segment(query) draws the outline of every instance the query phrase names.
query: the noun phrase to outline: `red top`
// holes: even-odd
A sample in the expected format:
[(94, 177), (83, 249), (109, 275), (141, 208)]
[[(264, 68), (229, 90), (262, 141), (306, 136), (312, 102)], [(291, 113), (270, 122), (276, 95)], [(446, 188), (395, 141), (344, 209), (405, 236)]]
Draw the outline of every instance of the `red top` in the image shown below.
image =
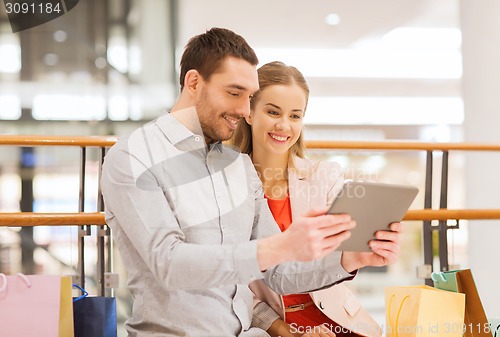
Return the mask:
[[(339, 327), (335, 329), (338, 325), (321, 312), (322, 311), (313, 304), (308, 306), (303, 310), (286, 313), (285, 319), (288, 324), (295, 323), (293, 327), (301, 327), (305, 330), (299, 330), (307, 332), (307, 329), (312, 329), (316, 326), (326, 323), (329, 328), (334, 329), (334, 331), (338, 337), (347, 336), (359, 336), (351, 332), (346, 332), (346, 329), (342, 329)], [(271, 199), (266, 196), (271, 211), (275, 220), (282, 231), (284, 231), (291, 225), (292, 219), (290, 200), (289, 195), (284, 199)], [(284, 306), (286, 307), (298, 304), (303, 304), (313, 301), (309, 294), (292, 294), (283, 296)]]

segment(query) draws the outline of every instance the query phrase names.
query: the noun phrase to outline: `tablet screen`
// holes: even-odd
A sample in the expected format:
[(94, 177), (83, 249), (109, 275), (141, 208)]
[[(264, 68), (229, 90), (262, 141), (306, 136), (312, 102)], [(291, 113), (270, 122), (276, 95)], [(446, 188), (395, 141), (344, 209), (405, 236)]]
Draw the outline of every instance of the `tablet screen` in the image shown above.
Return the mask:
[(351, 232), (351, 237), (342, 243), (338, 250), (347, 251), (372, 251), (368, 245), (369, 241), (375, 239), (374, 233), (380, 230), (389, 230), (390, 223), (401, 221), (418, 193), (418, 188), (411, 186), (389, 184), (368, 182), (360, 182), (350, 181), (345, 183), (343, 189), (335, 200), (327, 213), (332, 214), (338, 214), (347, 213), (356, 221), (357, 225)]

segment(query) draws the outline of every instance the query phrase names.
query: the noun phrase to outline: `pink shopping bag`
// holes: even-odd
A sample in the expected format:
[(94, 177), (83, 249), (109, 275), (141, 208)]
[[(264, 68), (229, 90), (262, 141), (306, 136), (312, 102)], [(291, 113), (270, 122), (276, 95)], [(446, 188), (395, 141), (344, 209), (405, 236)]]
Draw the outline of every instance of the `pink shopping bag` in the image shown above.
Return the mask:
[(40, 275), (28, 275), (18, 274), (14, 276), (7, 276), (0, 273), (0, 336), (11, 337), (28, 337), (32, 336), (43, 337), (74, 337), (73, 326), (72, 293), (71, 277)]

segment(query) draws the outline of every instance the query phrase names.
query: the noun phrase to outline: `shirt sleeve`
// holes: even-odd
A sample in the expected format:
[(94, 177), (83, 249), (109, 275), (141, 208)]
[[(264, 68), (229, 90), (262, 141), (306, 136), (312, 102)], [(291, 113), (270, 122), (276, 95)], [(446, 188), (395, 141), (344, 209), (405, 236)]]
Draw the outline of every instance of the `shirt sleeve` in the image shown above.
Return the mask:
[(251, 325), (259, 328), (266, 331), (270, 328), (273, 322), (280, 318), (278, 314), (265, 302), (262, 301), (255, 305), (253, 312), (252, 322)]
[(136, 259), (135, 264), (140, 268), (146, 267), (166, 289), (205, 289), (227, 285), (247, 284), (253, 280), (263, 277), (257, 262), (257, 240), (252, 240), (230, 245), (202, 244), (187, 243), (175, 215), (175, 211), (169, 206), (163, 191), (157, 180), (158, 172), (154, 173), (154, 168), (145, 168), (139, 187), (132, 170), (143, 163), (130, 154), (126, 145), (117, 143), (106, 155), (101, 181), (101, 186), (106, 206), (106, 221), (113, 231), (114, 238), (120, 242), (121, 250), (127, 250), (127, 258)]
[(345, 271), (340, 262), (341, 252), (335, 252), (320, 260), (305, 262), (294, 262), (284, 263), (270, 269), (265, 272), (264, 282), (273, 290), (277, 293), (282, 295), (312, 292), (330, 287), (341, 282), (353, 279), (355, 275)]

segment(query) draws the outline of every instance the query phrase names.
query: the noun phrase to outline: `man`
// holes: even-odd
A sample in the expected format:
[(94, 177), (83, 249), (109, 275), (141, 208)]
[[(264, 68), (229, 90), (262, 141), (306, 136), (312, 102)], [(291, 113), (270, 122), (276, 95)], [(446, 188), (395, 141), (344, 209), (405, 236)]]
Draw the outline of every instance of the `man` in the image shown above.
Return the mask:
[(395, 261), (398, 253), (398, 233), (382, 232), (378, 249), (369, 254), (342, 254), (334, 251), (349, 235), (355, 224), (347, 215), (324, 215), (325, 210), (312, 210), (306, 217), (297, 219), (287, 232), (280, 233), (264, 199), (260, 181), (249, 158), (223, 146), (221, 142), (230, 138), (239, 121), (249, 114), (249, 100), (258, 87), (256, 67), (258, 60), (253, 50), (242, 37), (226, 29), (214, 28), (189, 40), (181, 60), (180, 95), (171, 112), (140, 128), (118, 142), (107, 154), (103, 168), (102, 189), (106, 205), (106, 221), (110, 226), (128, 272), (128, 284), (134, 303), (132, 316), (127, 322), (128, 336), (268, 336), (264, 331), (250, 326), (252, 313), (252, 295), (247, 284), (256, 279), (261, 279), (278, 293), (305, 292), (329, 286), (353, 277), (352, 272), (366, 265), (384, 265)]

